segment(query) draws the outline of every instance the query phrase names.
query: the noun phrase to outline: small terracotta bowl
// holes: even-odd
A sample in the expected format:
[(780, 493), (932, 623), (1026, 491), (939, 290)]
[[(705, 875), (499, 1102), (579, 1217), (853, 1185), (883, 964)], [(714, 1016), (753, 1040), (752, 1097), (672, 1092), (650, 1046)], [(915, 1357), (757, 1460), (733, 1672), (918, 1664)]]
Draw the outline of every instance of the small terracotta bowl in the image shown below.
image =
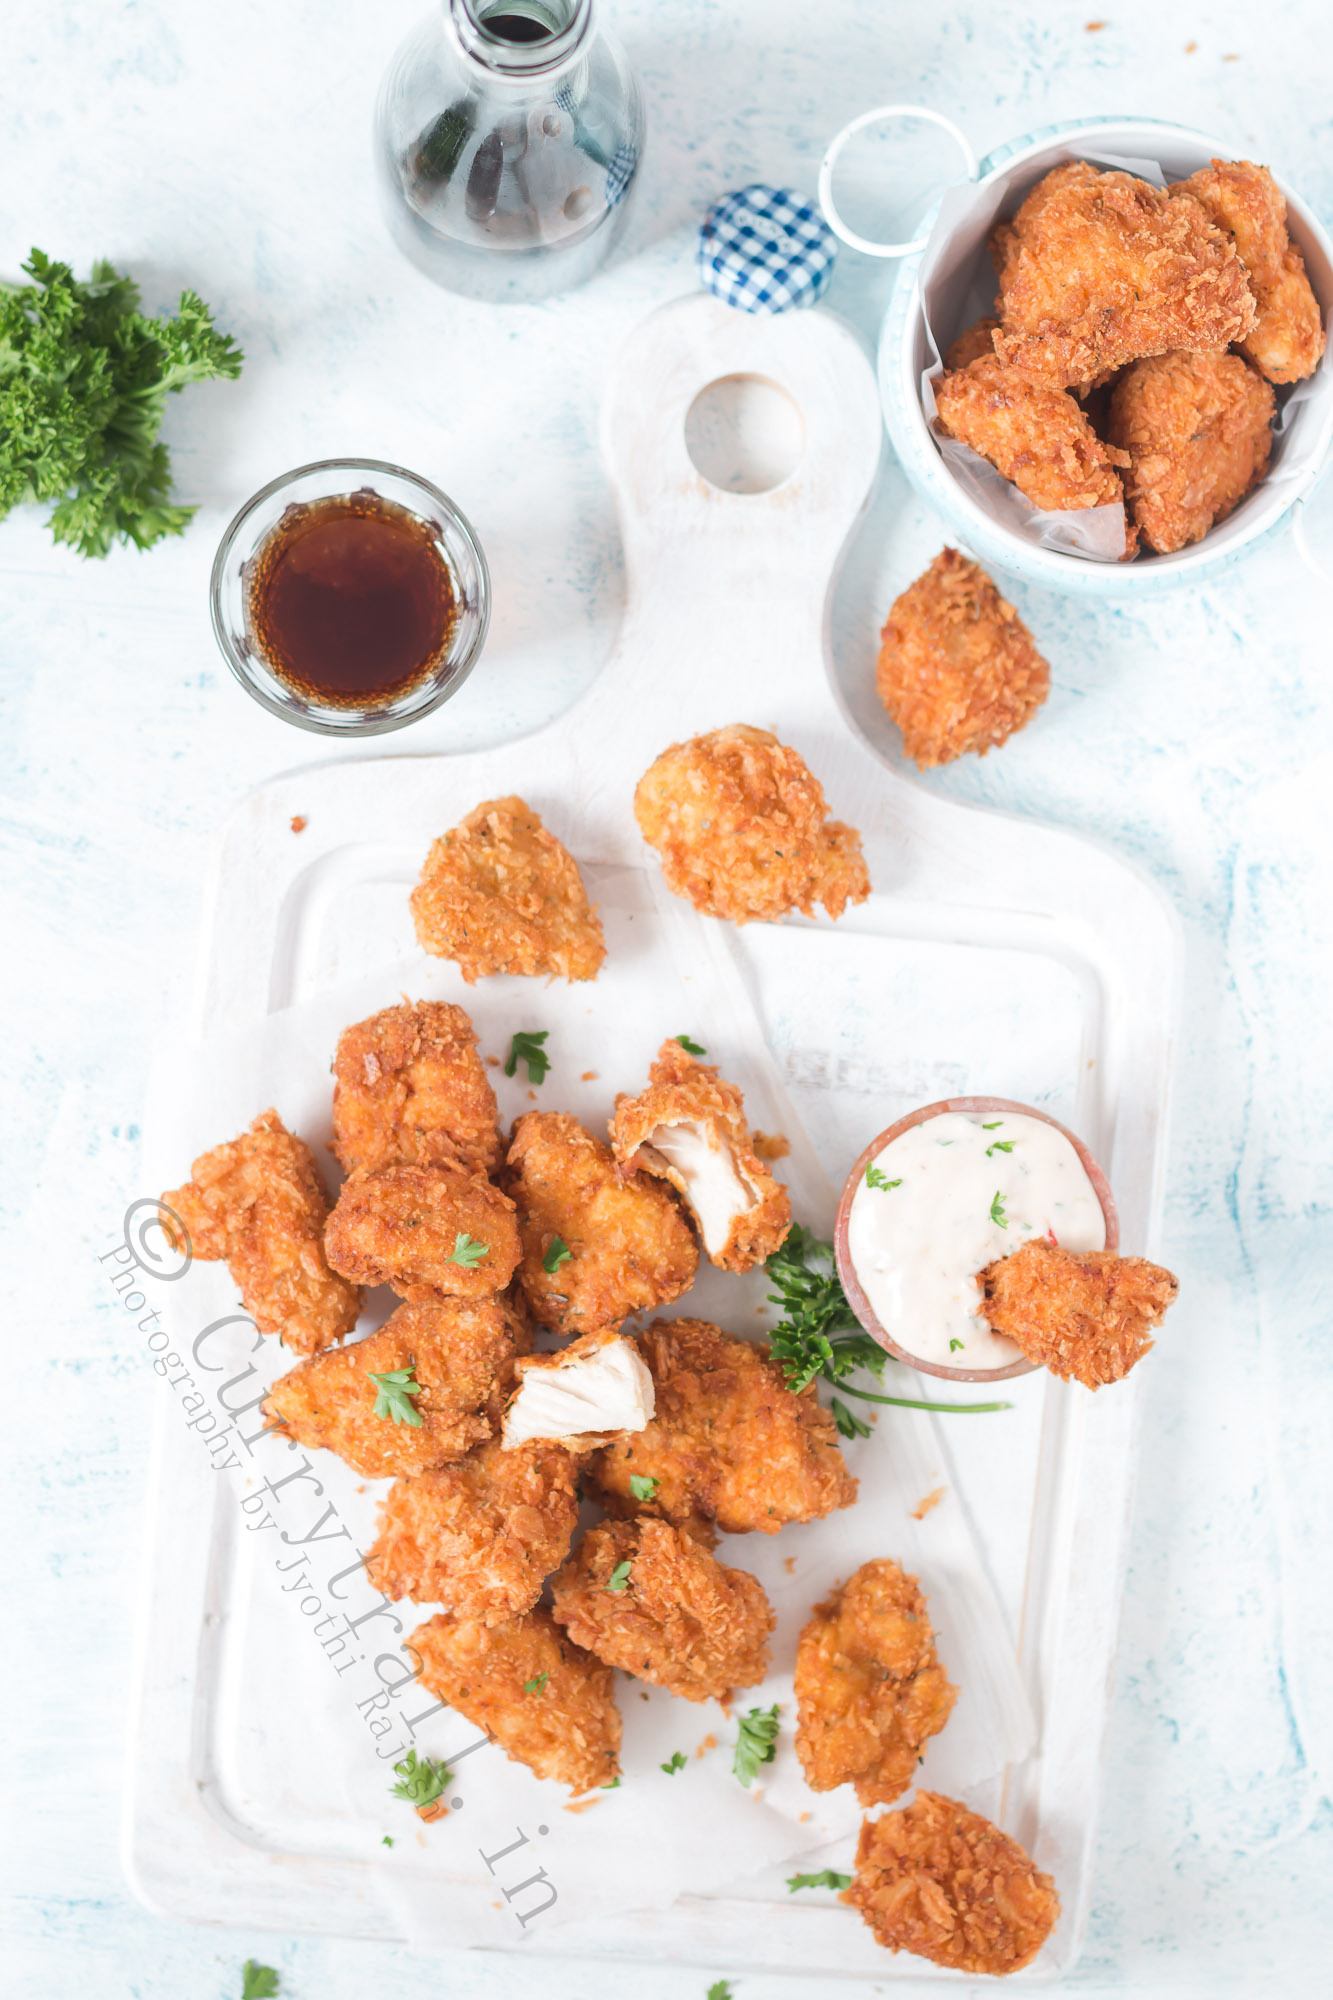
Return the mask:
[(838, 1207), (834, 1235), (836, 1263), (843, 1290), (860, 1324), (895, 1359), (925, 1374), (958, 1382), (973, 1383), (1001, 1382), (1033, 1371), (1039, 1364), (1022, 1358), (1001, 1369), (975, 1370), (937, 1364), (912, 1355), (896, 1344), (879, 1322), (859, 1282), (847, 1247), (851, 1204), (869, 1163), (886, 1145), (911, 1128), (944, 1113), (1011, 1113), (1042, 1120), (1063, 1134), (1075, 1150), (1101, 1205), (1105, 1223), (1106, 1249), (1115, 1252), (1119, 1243), (1118, 1215), (1106, 1175), (1078, 1137), (1053, 1118), (1039, 1109), (1009, 1100), (977, 1096), (943, 1100), (915, 1110), (875, 1137), (866, 1147), (849, 1173)]

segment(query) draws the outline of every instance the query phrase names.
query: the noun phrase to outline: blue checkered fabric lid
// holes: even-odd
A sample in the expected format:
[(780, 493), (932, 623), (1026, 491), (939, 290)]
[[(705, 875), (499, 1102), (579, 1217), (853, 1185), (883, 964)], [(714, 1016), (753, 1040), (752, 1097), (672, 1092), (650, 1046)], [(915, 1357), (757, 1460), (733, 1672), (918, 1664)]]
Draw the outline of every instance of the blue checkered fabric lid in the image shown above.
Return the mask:
[(723, 197), (708, 210), (699, 232), (698, 259), (701, 283), (728, 304), (750, 312), (778, 312), (815, 303), (828, 288), (837, 250), (836, 239), (816, 208), (789, 190), (763, 184), (753, 184)]

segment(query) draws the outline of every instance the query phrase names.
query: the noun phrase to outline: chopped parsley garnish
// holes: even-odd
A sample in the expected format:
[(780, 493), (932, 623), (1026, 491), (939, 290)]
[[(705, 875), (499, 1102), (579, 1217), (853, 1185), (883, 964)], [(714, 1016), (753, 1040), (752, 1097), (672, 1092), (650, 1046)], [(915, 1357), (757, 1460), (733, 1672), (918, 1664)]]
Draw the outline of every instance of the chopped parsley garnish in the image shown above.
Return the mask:
[(565, 1261), (570, 1261), (572, 1254), (568, 1246), (557, 1233), (553, 1238), (542, 1260), (543, 1270), (549, 1275), (553, 1275)]
[(860, 1437), (869, 1437), (871, 1433), (870, 1426), (847, 1407), (848, 1406), (836, 1395), (830, 1399), (830, 1407), (839, 1433), (845, 1438)]
[(1001, 1228), (1008, 1230), (1008, 1219), (1004, 1210), (1004, 1196), (997, 1190), (990, 1208), (990, 1219)]
[(996, 1120), (988, 1123), (983, 1122), (982, 1129), (988, 1131), (999, 1129), (1004, 1120)]
[(527, 1065), (528, 1079), (531, 1084), (542, 1085), (551, 1066), (550, 1060), (543, 1048), (550, 1031), (518, 1031), (512, 1036), (509, 1054), (504, 1066), (504, 1074), (512, 1079), (516, 1074), (517, 1066), (520, 1061)]
[(242, 1969), (243, 1982), (241, 2000), (275, 2000), (279, 1993), (279, 1976), (276, 1970), (249, 1958)]
[(678, 1750), (673, 1752), (671, 1758), (660, 1765), (660, 1769), (667, 1775), (673, 1775), (686, 1767), (687, 1760), (684, 1754)]
[(769, 1709), (752, 1708), (740, 1721), (733, 1763), (734, 1776), (744, 1785), (750, 1785), (763, 1765), (775, 1760), (776, 1744), (780, 1728), (778, 1703)]
[(392, 1795), (404, 1799), (416, 1807), (432, 1804), (441, 1797), (447, 1785), (452, 1782), (453, 1774), (443, 1762), (427, 1758), (419, 1759), (415, 1750), (410, 1748), (404, 1760), (395, 1764), (392, 1769), (400, 1775), (400, 1782), (392, 1787)]
[(615, 1789), (620, 1787), (621, 1780), (619, 1776), (599, 1787), (599, 1789)]
[(394, 1845), (394, 1841), (392, 1837), (386, 1834), (382, 1839), (382, 1844), (391, 1849)]
[(393, 1423), (421, 1427), (424, 1421), (411, 1400), (422, 1393), (422, 1388), (414, 1379), (414, 1362), (404, 1368), (379, 1374), (371, 1373), (368, 1379), (376, 1385), (376, 1397), (373, 1414), (379, 1419), (390, 1419)]
[(632, 1564), (630, 1559), (625, 1559), (615, 1566), (604, 1588), (612, 1592), (619, 1593), (624, 1591), (627, 1587), (631, 1572)]
[(843, 1891), (851, 1886), (853, 1879), (852, 1875), (838, 1872), (830, 1869), (826, 1869), (813, 1873), (798, 1873), (786, 1879), (789, 1892), (810, 1888), (826, 1888)]
[(951, 1338), (949, 1344), (950, 1352), (961, 1350), (964, 1346), (964, 1342), (956, 1338)]
[(529, 1695), (541, 1695), (549, 1678), (549, 1669), (536, 1677), (524, 1683), (524, 1692)]
[(865, 1175), (866, 1185), (873, 1189), (888, 1191), (894, 1189), (902, 1184), (901, 1178), (890, 1179), (872, 1162), (867, 1167)]
[(673, 1037), (686, 1053), (694, 1057), (704, 1056), (707, 1052), (706, 1048), (695, 1041), (685, 1033)]
[(650, 1502), (654, 1500), (659, 1489), (660, 1481), (652, 1476), (634, 1474), (629, 1477), (632, 1496), (642, 1502)]
[(990, 1157), (996, 1152), (1011, 1153), (1016, 1142), (1012, 1141), (994, 1141), (986, 1150), (986, 1156)]
[(710, 1985), (707, 1993), (706, 2000), (734, 2000), (733, 1989), (731, 1983), (725, 1980), (719, 1980)]
[(489, 1246), (473, 1238), (465, 1232), (458, 1232), (449, 1261), (469, 1269), (475, 1268), (483, 1258), (489, 1255)]

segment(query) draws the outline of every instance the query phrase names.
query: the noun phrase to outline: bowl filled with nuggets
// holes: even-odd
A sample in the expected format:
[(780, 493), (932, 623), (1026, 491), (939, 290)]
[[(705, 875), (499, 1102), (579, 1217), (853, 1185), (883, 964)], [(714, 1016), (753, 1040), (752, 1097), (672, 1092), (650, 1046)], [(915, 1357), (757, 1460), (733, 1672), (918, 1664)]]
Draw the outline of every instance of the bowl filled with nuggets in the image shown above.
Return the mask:
[(1333, 443), (1333, 371), (1326, 359), (1326, 331), (1333, 306), (1333, 242), (1310, 209), (1267, 165), (1241, 157), (1237, 147), (1161, 120), (1099, 119), (1048, 128), (983, 159), (977, 179), (944, 194), (924, 248), (902, 260), (879, 342), (879, 372), (886, 422), (903, 469), (972, 552), (1034, 583), (1106, 597), (1156, 589), (1228, 564), (1278, 528), (1316, 480)]

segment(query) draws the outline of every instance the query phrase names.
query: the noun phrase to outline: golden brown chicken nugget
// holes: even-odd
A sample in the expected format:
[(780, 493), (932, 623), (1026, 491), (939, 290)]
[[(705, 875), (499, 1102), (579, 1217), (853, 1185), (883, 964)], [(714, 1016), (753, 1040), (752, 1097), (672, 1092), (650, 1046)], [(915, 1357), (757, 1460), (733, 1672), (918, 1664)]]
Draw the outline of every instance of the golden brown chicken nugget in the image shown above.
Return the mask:
[(1061, 1905), (1051, 1878), (1037, 1869), (1021, 1846), (984, 1817), (939, 1794), (920, 1790), (909, 1806), (863, 1822), (857, 1848), (855, 1880), (839, 1899), (857, 1909), (881, 1946), (895, 1952), (904, 1950), (963, 1973), (1001, 1975), (1018, 1971), (1036, 1956), (1057, 1922)]
[(545, 1578), (565, 1560), (577, 1520), (576, 1460), (559, 1447), (535, 1446), (507, 1452), (493, 1439), (457, 1463), (397, 1481), (381, 1507), (378, 1537), (366, 1558), (366, 1573), (375, 1588), (391, 1598), (410, 1597), (419, 1603), (439, 1603), (456, 1616), (492, 1624), (527, 1611), (538, 1601)]
[(377, 1332), (352, 1345), (305, 1361), (274, 1384), (263, 1405), (267, 1420), (306, 1447), (330, 1449), (366, 1478), (405, 1477), (460, 1459), (498, 1431), (504, 1402), (514, 1385), (514, 1362), (532, 1348), (528, 1323), (506, 1298), (401, 1305)]
[(1254, 326), (1238, 345), (1269, 382), (1288, 383), (1310, 375), (1322, 357), (1326, 342), (1319, 305), (1307, 276), (1302, 255), (1288, 238), (1286, 201), (1268, 168), (1246, 161), (1217, 160), (1169, 190), (1194, 196), (1218, 225), (1230, 234), (1246, 270), (1258, 310)]
[(824, 792), (800, 755), (767, 731), (735, 724), (672, 746), (653, 763), (636, 788), (634, 810), (643, 838), (660, 853), (666, 885), (704, 913), (742, 923), (755, 919), (772, 920), (796, 910), (808, 916), (820, 902), (831, 917), (839, 917), (848, 903), (866, 900), (870, 887), (857, 832), (828, 818)]
[(774, 1615), (764, 1590), (753, 1575), (724, 1565), (690, 1536), (661, 1520), (603, 1522), (588, 1533), (552, 1583), (554, 1615), (576, 1642), (609, 1664), (693, 1701), (704, 1701), (759, 1682), (765, 1674)]
[(613, 1150), (622, 1167), (665, 1178), (680, 1194), (695, 1222), (706, 1255), (721, 1268), (743, 1273), (766, 1260), (781, 1244), (791, 1228), (789, 1193), (767, 1170), (745, 1118), (742, 1092), (721, 1077), (718, 1068), (697, 1062), (674, 1038), (664, 1042), (650, 1069), (650, 1085), (635, 1097), (618, 1096), (611, 1131)]
[(202, 1261), (225, 1260), (246, 1309), (262, 1334), (277, 1334), (294, 1352), (312, 1354), (340, 1339), (354, 1328), (362, 1306), (359, 1289), (329, 1267), (322, 1239), (330, 1200), (309, 1145), (288, 1131), (272, 1108), (258, 1116), (244, 1134), (203, 1154), (193, 1162), (191, 1182), (163, 1195), (163, 1227), (174, 1242), (180, 1234), (172, 1225), (174, 1216), (189, 1234), (191, 1253)]
[(517, 1208), (523, 1255), (519, 1280), (530, 1309), (539, 1322), (566, 1336), (620, 1324), (629, 1316), (675, 1300), (688, 1288), (697, 1270), (698, 1250), (692, 1229), (673, 1191), (647, 1174), (622, 1175), (611, 1149), (566, 1113), (531, 1112), (516, 1121), (503, 1182)]
[(1178, 1282), (1172, 1273), (1141, 1258), (1120, 1256), (1112, 1252), (1071, 1252), (1038, 1237), (979, 1273), (985, 1296), (982, 1314), (994, 1332), (1015, 1341), (1026, 1357), (1065, 1380), (1076, 1379), (1092, 1389), (1122, 1379), (1154, 1344), (1150, 1336), (1178, 1294)]
[(984, 317), (967, 328), (946, 349), (943, 358), (946, 371), (964, 370), (974, 361), (983, 357), (994, 357), (993, 335), (999, 328), (999, 320), (993, 317)]
[(375, 1168), (396, 1160), (427, 1164), (460, 1162), (472, 1171), (487, 1176), (498, 1167), (503, 1151), (496, 1120), (496, 1102), (469, 1018), (462, 1008), (439, 1001), (402, 1002), (342, 1031), (335, 1057), (333, 1115), (335, 1150), (346, 1171)]
[(862, 1806), (889, 1803), (912, 1785), (924, 1743), (944, 1728), (958, 1696), (938, 1660), (925, 1598), (916, 1580), (891, 1559), (868, 1561), (814, 1610), (799, 1636), (794, 1687), (798, 1704), (797, 1753), (808, 1784), (821, 1793), (851, 1781)]
[(429, 1302), (443, 1297), (481, 1298), (506, 1288), (519, 1261), (520, 1243), (513, 1203), (486, 1179), (457, 1164), (420, 1165), (398, 1161), (373, 1170), (356, 1170), (346, 1181), (325, 1229), (325, 1245), (331, 1267), (363, 1285), (387, 1284), (409, 1302)]
[(1129, 465), (1128, 454), (1103, 444), (1072, 394), (1061, 388), (1045, 387), (1004, 364), (993, 354), (975, 360), (967, 368), (946, 373), (935, 385), (936, 413), (944, 431), (986, 459), (1040, 511), (1082, 510), (1122, 502), (1123, 491), (1117, 467)]
[[(789, 1523), (819, 1519), (854, 1502), (858, 1483), (846, 1469), (832, 1416), (819, 1403), (814, 1382), (798, 1393), (788, 1389), (781, 1364), (771, 1359), (767, 1347), (733, 1337), (702, 1319), (658, 1320), (639, 1337), (638, 1347), (655, 1383), (655, 1414), (643, 1430), (622, 1437), (587, 1462), (587, 1478), (604, 1493), (682, 1526), (702, 1516), (727, 1533), (774, 1533)], [(652, 1501), (640, 1503), (630, 1481), (654, 1481)]]
[(1244, 266), (1230, 237), (1189, 194), (1172, 196), (1121, 170), (1100, 171), (1082, 160), (1058, 166), (1032, 189), (1010, 224), (1001, 225), (991, 240), (999, 277), (1001, 330), (994, 343), (1000, 359), (1057, 387), (1080, 383), (1137, 359), (1176, 349), (1220, 349), (1247, 336), (1254, 324), (1255, 307)]
[(922, 769), (948, 762), (971, 750), (981, 756), (1023, 727), (1048, 696), (1049, 667), (1013, 606), (1003, 599), (984, 569), (946, 547), (923, 575), (895, 600), (882, 631), (876, 681), (882, 703), (902, 733), (904, 752)]
[(1177, 352), (1138, 362), (1120, 377), (1112, 394), (1108, 435), (1131, 456), (1131, 467), (1125, 477), (1128, 505), (1143, 540), (1158, 553), (1170, 553), (1202, 538), (1210, 527), (1230, 513), (1266, 472), (1272, 448), (1273, 389), (1243, 358), (1235, 354)]
[(622, 1723), (615, 1699), (613, 1671), (574, 1643), (543, 1607), (491, 1625), (442, 1613), (416, 1629), (404, 1645), (419, 1661), (418, 1679), (430, 1691), (497, 1742), (511, 1760), (527, 1765), (538, 1777), (566, 1784), (576, 1793), (613, 1783), (618, 1776)]
[(418, 941), (431, 954), (454, 960), (468, 983), (489, 974), (557, 975), (572, 981), (594, 979), (606, 954), (602, 926), (588, 901), (578, 868), (565, 848), (520, 797), (482, 802), (458, 826), (435, 841), (410, 900)]

